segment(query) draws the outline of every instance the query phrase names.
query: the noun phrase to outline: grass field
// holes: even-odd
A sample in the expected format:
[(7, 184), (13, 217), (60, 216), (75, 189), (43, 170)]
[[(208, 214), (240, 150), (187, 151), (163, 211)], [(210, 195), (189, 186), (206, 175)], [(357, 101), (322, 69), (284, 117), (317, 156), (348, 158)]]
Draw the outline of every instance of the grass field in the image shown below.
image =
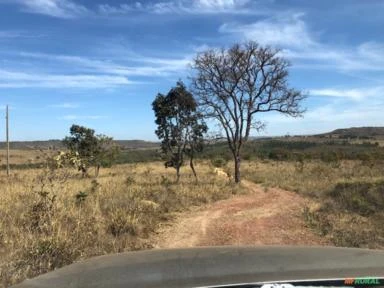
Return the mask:
[[(44, 154), (48, 153), (46, 149), (45, 153), (44, 151), (36, 150), (11, 150), (10, 157), (10, 163), (14, 165), (18, 165), (22, 164), (23, 165), (37, 163), (41, 163), (44, 156)], [(2, 149), (0, 149), (0, 165), (5, 164), (6, 162), (6, 150)]]
[(295, 192), (315, 200), (317, 204), (311, 207), (303, 207), (303, 215), (309, 226), (316, 230), (319, 234), (330, 239), (336, 246), (375, 248), (384, 249), (384, 177), (383, 173), (384, 162), (380, 160), (372, 161), (347, 160), (328, 163), (321, 161), (289, 162), (264, 160), (257, 162), (250, 162), (244, 165), (243, 170), (244, 177), (256, 183), (260, 183), (266, 187), (278, 187)]
[[(128, 151), (120, 158), (120, 162), (144, 162), (116, 165), (111, 168), (102, 169), (99, 178), (83, 178), (76, 170), (67, 168), (50, 170), (41, 164), (50, 152), (28, 150), (12, 151), (14, 168), (9, 179), (2, 168), (0, 173), (0, 288), (86, 258), (103, 254), (152, 248), (152, 236), (160, 224), (173, 218), (174, 213), (186, 211), (192, 207), (227, 198), (234, 194), (246, 193), (246, 189), (234, 185), (224, 177), (216, 177), (213, 166), (220, 166), (231, 175), (233, 168), (223, 145), (219, 145), (214, 149), (210, 147), (196, 164), (199, 177), (197, 184), (187, 166), (183, 168), (181, 182), (176, 185), (174, 169), (165, 169), (162, 162), (150, 162), (153, 157), (157, 158), (159, 154), (154, 150)], [(291, 143), (271, 141), (252, 144), (245, 149), (246, 158), (242, 163), (242, 176), (246, 179), (264, 186), (267, 193), (269, 187), (277, 187), (296, 192), (310, 200), (314, 205), (302, 207), (302, 216), (311, 229), (337, 246), (384, 248), (384, 177), (382, 173), (384, 166), (382, 148), (375, 145), (327, 144), (307, 143), (302, 141)], [(1, 151), (0, 157), (4, 163), (4, 151)], [(32, 169), (34, 163), (43, 168)]]
[(82, 178), (73, 170), (62, 169), (53, 171), (42, 169), (34, 169), (14, 171), (8, 180), (3, 170), (0, 175), (0, 279), (3, 287), (29, 277), (34, 276), (71, 263), (76, 260), (82, 259), (97, 255), (142, 249), (151, 248), (149, 237), (160, 221), (165, 221), (172, 217), (172, 213), (185, 210), (192, 206), (199, 205), (226, 198), (235, 193), (241, 193), (240, 188), (233, 186), (224, 179), (218, 178), (213, 172), (213, 167), (207, 163), (197, 163), (197, 171), (201, 176), (197, 184), (186, 167), (179, 184), (174, 184), (175, 175), (173, 169), (165, 169), (162, 163), (121, 165), (108, 169), (103, 169), (98, 179)]

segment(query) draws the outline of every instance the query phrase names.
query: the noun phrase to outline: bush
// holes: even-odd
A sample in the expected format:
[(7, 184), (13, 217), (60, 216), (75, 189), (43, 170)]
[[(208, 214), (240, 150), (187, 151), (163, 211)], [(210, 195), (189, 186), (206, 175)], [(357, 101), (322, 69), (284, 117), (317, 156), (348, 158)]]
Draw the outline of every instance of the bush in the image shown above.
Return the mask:
[(289, 150), (282, 148), (277, 148), (279, 149), (275, 149), (270, 152), (269, 153), (269, 159), (274, 160), (282, 161), (283, 160), (288, 160), (292, 158), (292, 154)]
[(107, 229), (109, 233), (116, 237), (120, 236), (123, 234), (128, 234), (134, 236), (137, 234), (138, 222), (138, 218), (132, 213), (128, 214), (125, 210), (121, 209), (117, 209), (117, 210), (112, 212), (110, 215), (110, 222)]
[(229, 161), (223, 158), (214, 158), (216, 159), (212, 159), (211, 162), (214, 167), (222, 168), (223, 167), (227, 165), (228, 162)]
[(366, 182), (350, 182), (338, 183), (335, 187), (329, 194), (337, 203), (340, 207), (363, 216), (368, 216), (373, 214), (384, 209), (384, 181), (374, 183)]
[(23, 258), (28, 260), (19, 264), (24, 265), (28, 265), (28, 277), (33, 277), (40, 274), (46, 273), (50, 271), (72, 263), (78, 256), (76, 251), (73, 247), (69, 247), (66, 242), (50, 238), (38, 240), (36, 243), (32, 243), (31, 247), (28, 247), (24, 252)]
[(333, 189), (327, 193), (321, 204), (313, 210), (309, 207), (305, 207), (303, 215), (307, 224), (314, 229), (320, 234), (329, 238), (336, 246), (351, 247), (382, 248), (384, 244), (384, 229), (382, 225), (384, 218), (383, 210), (384, 206), (384, 181), (376, 182), (345, 182), (337, 183)]

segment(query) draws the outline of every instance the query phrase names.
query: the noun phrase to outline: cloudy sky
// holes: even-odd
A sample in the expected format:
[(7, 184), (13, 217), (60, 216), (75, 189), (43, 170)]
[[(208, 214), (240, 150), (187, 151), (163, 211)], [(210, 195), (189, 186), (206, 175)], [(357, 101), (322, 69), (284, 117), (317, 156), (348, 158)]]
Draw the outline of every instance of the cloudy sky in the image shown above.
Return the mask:
[[(306, 134), (324, 132), (332, 129), (353, 126), (384, 126), (384, 1), (366, 0), (311, 1), (301, 0), (171, 0), (149, 1), (109, 0), (0, 0), (0, 112), (4, 115), (4, 105), (9, 104), (11, 108), (11, 136), (13, 140), (27, 140), (63, 138), (72, 123), (88, 126), (119, 139), (136, 139), (155, 140), (155, 127), (151, 103), (158, 92), (166, 93), (180, 77), (186, 82), (191, 72), (187, 65), (197, 52), (212, 47), (227, 47), (235, 42), (250, 40), (282, 49), (282, 54), (291, 61), (290, 85), (309, 93), (310, 97), (306, 102), (307, 112), (303, 119), (292, 119), (276, 114), (262, 115), (268, 126), (263, 135)], [(0, 124), (0, 141), (5, 129)]]

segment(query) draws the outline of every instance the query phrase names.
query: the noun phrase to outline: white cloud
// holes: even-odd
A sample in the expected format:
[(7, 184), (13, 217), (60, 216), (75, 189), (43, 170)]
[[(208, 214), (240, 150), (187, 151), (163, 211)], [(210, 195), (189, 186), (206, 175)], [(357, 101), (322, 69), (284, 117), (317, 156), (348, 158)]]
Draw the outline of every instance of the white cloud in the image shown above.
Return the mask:
[(241, 6), (247, 3), (248, 1), (225, 0), (224, 0), (199, 0), (195, 1), (195, 6), (203, 8), (216, 9), (225, 9), (234, 8), (238, 6)]
[(54, 108), (59, 108), (70, 109), (79, 108), (80, 106), (80, 105), (76, 103), (71, 103), (67, 102), (65, 103), (55, 104), (49, 105), (49, 107)]
[(99, 12), (104, 15), (119, 14), (125, 14), (137, 11), (148, 13), (163, 14), (175, 13), (182, 14), (217, 14), (221, 13), (234, 14), (255, 14), (266, 13), (260, 6), (259, 9), (251, 9), (248, 4), (253, 1), (247, 0), (196, 0), (192, 1), (188, 0), (177, 0), (175, 1), (166, 1), (154, 3), (150, 3), (136, 2), (132, 4), (121, 4), (117, 6), (106, 4), (99, 5)]
[(357, 126), (361, 125), (361, 120), (364, 119), (364, 125), (371, 126), (382, 125), (383, 120), (382, 110), (380, 106), (366, 105), (351, 105), (348, 107), (340, 107), (340, 105), (335, 103), (323, 106), (315, 108), (307, 113), (303, 119), (299, 119), (300, 122), (318, 123), (321, 128), (322, 124), (329, 123), (324, 126), (332, 125), (336, 128), (346, 127)]
[(89, 12), (87, 8), (72, 1), (68, 0), (14, 0), (22, 6), (22, 9), (26, 12), (47, 15), (52, 17), (63, 18), (75, 18), (84, 15), (88, 14)]
[(145, 83), (142, 81), (131, 81), (127, 77), (178, 77), (186, 71), (193, 55), (188, 55), (178, 58), (164, 58), (146, 57), (138, 55), (129, 56), (113, 54), (114, 62), (108, 59), (90, 58), (81, 56), (48, 54), (44, 53), (14, 52), (16, 53), (7, 52), (20, 59), (17, 63), (28, 63), (28, 67), (38, 67), (39, 71), (45, 71), (36, 73), (33, 70), (24, 72), (13, 65), (0, 69), (0, 88), (24, 88), (28, 87), (43, 88), (114, 88), (119, 86)]
[(0, 88), (28, 88), (26, 87), (42, 88), (105, 88), (132, 84), (133, 82), (122, 76), (98, 75), (63, 75), (41, 74), (32, 74), (20, 72), (16, 72), (4, 70), (0, 70)]
[(338, 71), (346, 72), (350, 71), (354, 72), (363, 71), (384, 71), (384, 44), (371, 42), (367, 42), (355, 47), (351, 47), (342, 49), (319, 44), (313, 49), (299, 50), (287, 49), (283, 50), (283, 55), (291, 59), (298, 61), (303, 61), (305, 62), (298, 65), (302, 68), (319, 69), (335, 69)]
[(7, 39), (26, 38), (32, 38), (41, 37), (42, 35), (31, 34), (30, 32), (27, 32), (15, 30), (2, 30), (4, 31), (0, 31), (0, 40), (3, 39)]
[[(383, 105), (376, 105), (368, 103), (367, 105), (362, 105), (359, 103), (351, 103), (351, 105), (345, 106), (341, 106), (338, 100), (325, 105), (316, 107), (306, 112), (303, 118), (298, 118), (286, 117), (280, 114), (275, 114), (263, 115), (262, 121), (266, 121), (267, 127), (264, 135), (285, 135), (287, 132), (292, 135), (324, 133), (340, 128), (367, 126), (381, 126), (384, 121), (382, 110)], [(362, 123), (362, 118), (365, 121)]]
[(118, 6), (114, 6), (107, 4), (100, 4), (98, 7), (99, 13), (101, 13), (103, 15), (122, 14), (130, 13), (136, 10), (141, 10), (142, 8), (140, 3), (139, 2), (135, 2), (137, 3), (133, 5), (127, 4), (122, 4)]
[[(145, 57), (137, 55), (129, 59), (132, 62), (136, 62), (135, 65), (129, 65), (115, 64), (114, 62), (105, 60), (91, 59), (86, 57), (66, 55), (59, 55), (40, 53), (27, 53), (23, 52), (18, 55), (28, 58), (34, 58), (44, 60), (49, 60), (67, 64), (71, 66), (71, 69), (78, 69), (93, 72), (97, 71), (108, 74), (124, 76), (167, 76), (173, 73), (178, 73), (186, 69), (192, 58), (192, 54), (181, 58), (173, 59), (161, 58)], [(127, 60), (126, 56), (122, 61)]]
[(375, 87), (351, 89), (336, 89), (332, 88), (320, 89), (314, 89), (309, 91), (310, 95), (322, 96), (335, 97), (348, 98), (354, 100), (362, 100), (366, 98), (379, 97), (383, 97), (384, 99), (384, 87), (379, 86), (381, 87)]
[(57, 118), (60, 120), (66, 120), (70, 121), (75, 120), (93, 120), (104, 119), (108, 117), (101, 115), (80, 115), (68, 114), (70, 115), (65, 115), (61, 117)]
[(255, 41), (263, 45), (268, 45), (284, 47), (309, 47), (315, 44), (302, 18), (303, 14), (294, 14), (294, 15), (283, 17), (273, 18), (256, 22), (249, 24), (242, 24), (230, 23), (224, 24), (219, 28), (219, 32), (233, 34), (244, 39)]
[(358, 52), (361, 56), (374, 61), (378, 61), (382, 63), (384, 62), (384, 56), (383, 58), (384, 50), (384, 45), (383, 43), (371, 42), (366, 42), (362, 44), (358, 47)]
[(355, 73), (362, 71), (384, 71), (384, 43), (372, 42), (366, 42), (354, 47), (339, 47), (332, 45), (323, 43), (314, 37), (315, 33), (309, 29), (306, 23), (304, 14), (295, 12), (295, 13), (281, 15), (277, 14), (270, 18), (246, 24), (242, 23), (225, 23), (218, 29), (221, 33), (230, 35), (237, 40), (251, 40), (256, 41), (263, 45), (277, 46), (282, 49), (282, 55), (293, 61), (293, 67), (301, 69), (333, 69), (333, 70), (346, 73), (351, 72)]

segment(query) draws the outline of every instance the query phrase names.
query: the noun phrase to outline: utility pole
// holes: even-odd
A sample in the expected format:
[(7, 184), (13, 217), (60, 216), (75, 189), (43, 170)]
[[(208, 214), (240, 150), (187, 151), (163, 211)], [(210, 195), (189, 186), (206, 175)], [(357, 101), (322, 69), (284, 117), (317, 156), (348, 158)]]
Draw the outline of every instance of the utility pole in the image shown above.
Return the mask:
[(9, 161), (10, 157), (9, 146), (9, 113), (8, 104), (6, 107), (6, 133), (7, 151), (7, 175), (10, 176), (10, 170)]

